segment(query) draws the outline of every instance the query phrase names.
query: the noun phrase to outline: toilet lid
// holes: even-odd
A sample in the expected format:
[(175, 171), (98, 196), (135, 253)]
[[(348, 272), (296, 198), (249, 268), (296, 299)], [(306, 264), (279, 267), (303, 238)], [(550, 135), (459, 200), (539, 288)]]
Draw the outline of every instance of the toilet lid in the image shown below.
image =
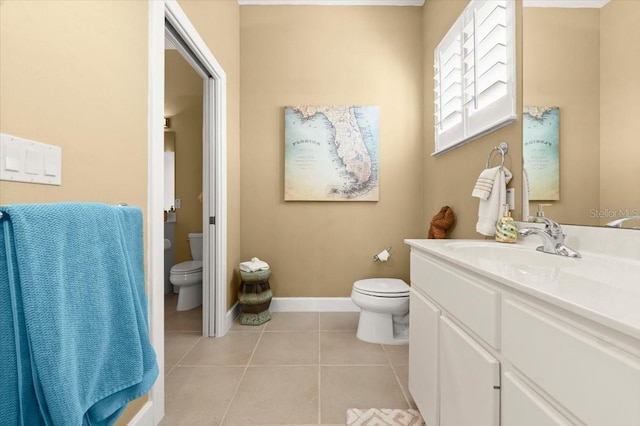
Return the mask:
[(376, 278), (374, 279), (367, 279), (356, 281), (353, 286), (354, 290), (364, 294), (377, 295), (375, 296), (398, 297), (408, 295), (410, 287), (401, 279), (381, 278)]
[(203, 264), (201, 260), (197, 260), (193, 261), (188, 261), (182, 262), (172, 266), (169, 273), (178, 274), (183, 274), (197, 272), (201, 272)]

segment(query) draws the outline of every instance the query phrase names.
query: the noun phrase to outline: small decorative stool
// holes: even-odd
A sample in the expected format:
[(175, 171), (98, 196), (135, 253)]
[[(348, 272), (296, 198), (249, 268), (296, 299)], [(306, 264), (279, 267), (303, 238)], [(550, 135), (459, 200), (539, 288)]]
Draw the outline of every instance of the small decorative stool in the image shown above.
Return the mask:
[(240, 270), (241, 282), (238, 297), (241, 307), (240, 324), (245, 325), (260, 325), (270, 320), (271, 316), (268, 309), (272, 298), (272, 294), (268, 280), (271, 270), (262, 270), (251, 272), (247, 272)]

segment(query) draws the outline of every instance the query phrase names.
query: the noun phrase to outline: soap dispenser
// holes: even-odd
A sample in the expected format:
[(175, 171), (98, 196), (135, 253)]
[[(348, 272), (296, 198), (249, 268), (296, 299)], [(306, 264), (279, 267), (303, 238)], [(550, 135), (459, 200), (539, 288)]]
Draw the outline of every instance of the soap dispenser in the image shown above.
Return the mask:
[(533, 222), (538, 223), (544, 223), (543, 217), (544, 218), (545, 217), (543, 209), (545, 207), (551, 206), (553, 204), (548, 204), (538, 203), (538, 205), (537, 212), (535, 218), (531, 218)]
[(509, 208), (509, 204), (503, 204), (503, 216), (497, 221), (496, 227), (495, 240), (499, 242), (514, 243), (518, 240), (518, 230), (514, 220), (511, 216)]

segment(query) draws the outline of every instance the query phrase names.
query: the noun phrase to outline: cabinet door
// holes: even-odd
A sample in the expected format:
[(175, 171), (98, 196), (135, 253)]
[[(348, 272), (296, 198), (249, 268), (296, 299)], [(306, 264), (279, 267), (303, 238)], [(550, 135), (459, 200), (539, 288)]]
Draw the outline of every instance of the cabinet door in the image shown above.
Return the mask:
[(502, 384), (502, 426), (538, 426), (542, 425), (553, 426), (570, 426), (573, 424), (552, 407), (527, 385), (511, 372), (505, 372)]
[(493, 357), (467, 334), (443, 315), (440, 319), (440, 351), (439, 355), (440, 367), (440, 426), (499, 426), (500, 368), (498, 360)]
[(419, 410), (427, 425), (432, 426), (438, 426), (438, 379), (438, 324), (440, 311), (422, 295), (412, 289), (410, 297), (410, 332), (409, 355), (409, 390)]
[(532, 305), (507, 297), (503, 306), (503, 354), (523, 375), (527, 377), (558, 403), (587, 425), (640, 425), (640, 359), (565, 322), (561, 316), (549, 314)]

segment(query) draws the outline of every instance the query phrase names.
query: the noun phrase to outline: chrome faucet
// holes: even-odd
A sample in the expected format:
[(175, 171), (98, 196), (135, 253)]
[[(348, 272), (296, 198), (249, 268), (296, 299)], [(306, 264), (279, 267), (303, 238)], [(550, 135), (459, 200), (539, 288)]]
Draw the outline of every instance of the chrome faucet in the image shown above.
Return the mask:
[(639, 220), (640, 216), (636, 215), (631, 215), (633, 216), (626, 216), (609, 222), (605, 225), (606, 227), (617, 228), (622, 228), (623, 223), (628, 220)]
[(519, 234), (524, 237), (532, 235), (538, 235), (542, 240), (543, 245), (537, 248), (537, 250), (542, 252), (576, 258), (580, 258), (581, 256), (578, 252), (566, 246), (564, 242), (565, 235), (563, 234), (561, 226), (556, 222), (545, 217), (530, 217), (530, 219), (541, 220), (545, 222), (545, 229), (537, 228), (524, 228), (519, 230)]

